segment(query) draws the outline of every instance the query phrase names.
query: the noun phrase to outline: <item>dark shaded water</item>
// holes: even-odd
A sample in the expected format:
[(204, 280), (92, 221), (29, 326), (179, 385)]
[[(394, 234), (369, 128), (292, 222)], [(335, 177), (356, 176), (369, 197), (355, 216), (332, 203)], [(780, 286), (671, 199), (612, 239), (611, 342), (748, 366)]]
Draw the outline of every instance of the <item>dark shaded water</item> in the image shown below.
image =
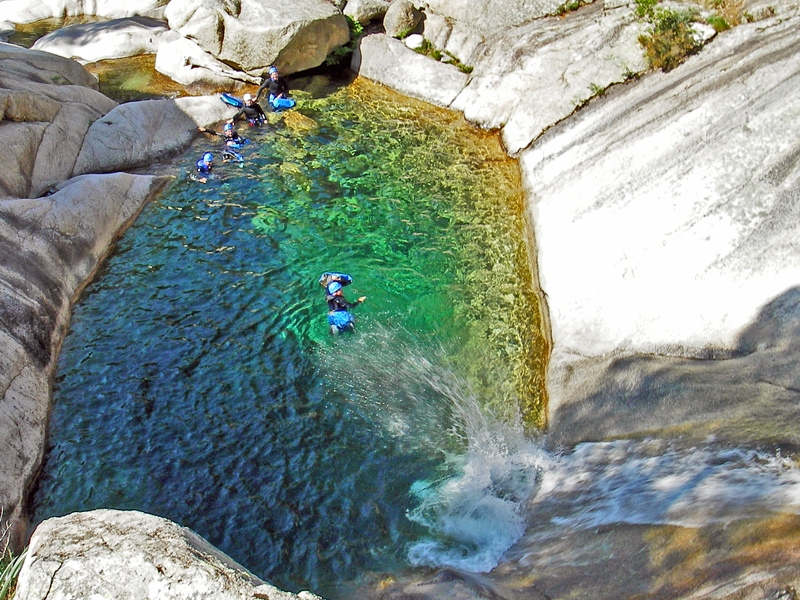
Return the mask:
[[(524, 436), (519, 415), (539, 423), (544, 352), (525, 248), (517, 164), (505, 158), (494, 136), (473, 131), (454, 115), (397, 97), (361, 81), (342, 89), (319, 77), (305, 83), (298, 110), (273, 117), (273, 129), (246, 131), (245, 164), (217, 164), (214, 179), (204, 186), (189, 177), (195, 160), (215, 139), (201, 139), (171, 166), (179, 176), (169, 190), (143, 212), (78, 305), (60, 359), (51, 429), (51, 446), (35, 502), (36, 519), (99, 507), (137, 509), (164, 516), (190, 527), (261, 577), (288, 589), (310, 588), (329, 597), (341, 597), (343, 584), (368, 571), (392, 572), (413, 565), (448, 565), (486, 571), (525, 530), (520, 508), (532, 490), (543, 454)], [(316, 280), (325, 269), (353, 274), (347, 297), (366, 296), (355, 335), (334, 339), (328, 334), (324, 296)]]

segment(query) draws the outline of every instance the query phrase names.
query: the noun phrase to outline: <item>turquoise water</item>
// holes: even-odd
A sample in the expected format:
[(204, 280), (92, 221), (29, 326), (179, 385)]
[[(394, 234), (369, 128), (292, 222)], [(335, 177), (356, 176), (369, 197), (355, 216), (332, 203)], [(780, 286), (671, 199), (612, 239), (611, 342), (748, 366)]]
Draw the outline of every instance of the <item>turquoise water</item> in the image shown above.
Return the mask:
[[(190, 527), (258, 575), (288, 590), (312, 589), (330, 598), (345, 597), (348, 584), (366, 572), (390, 573), (416, 566), (450, 565), (470, 570), (489, 570), (525, 529), (520, 509), (533, 490), (543, 456), (524, 432), (541, 420), (541, 382), (545, 349), (527, 263), (517, 166), (504, 156), (494, 136), (470, 129), (457, 116), (406, 100), (361, 81), (342, 88), (320, 77), (306, 81), (297, 111), (271, 116), (272, 127), (247, 131), (243, 165), (217, 163), (214, 179), (203, 185), (191, 178), (194, 162), (206, 148), (219, 149), (214, 138), (203, 138), (162, 169), (177, 175), (172, 186), (143, 212), (79, 302), (58, 365), (49, 449), (34, 506), (36, 519), (100, 507), (144, 510)], [(324, 294), (316, 279), (326, 269), (351, 273), (355, 282), (344, 290), (348, 298), (368, 296), (357, 310), (357, 333), (334, 338), (328, 333)]]

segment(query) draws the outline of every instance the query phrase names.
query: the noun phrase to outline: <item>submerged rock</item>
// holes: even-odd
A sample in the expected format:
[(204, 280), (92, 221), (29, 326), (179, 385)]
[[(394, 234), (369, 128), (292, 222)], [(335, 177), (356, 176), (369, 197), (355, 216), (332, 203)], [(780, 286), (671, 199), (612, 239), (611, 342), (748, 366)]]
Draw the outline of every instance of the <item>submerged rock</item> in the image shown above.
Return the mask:
[(31, 539), (29, 550), (19, 578), (15, 599), (20, 600), (43, 600), (47, 598), (113, 598), (119, 600), (138, 600), (142, 598), (157, 598), (161, 600), (251, 600), (256, 597), (274, 600), (322, 600), (317, 596), (304, 591), (297, 595), (282, 591), (259, 579), (190, 530), (162, 518), (134, 511), (96, 510), (47, 520), (38, 526)]
[[(591, 98), (603, 93), (610, 85), (623, 82), (648, 69), (638, 38), (645, 26), (636, 20), (631, 6), (607, 7), (598, 1), (595, 5), (573, 13), (564, 18), (541, 18), (492, 33), (450, 18), (431, 14), (425, 20), (424, 36), (441, 50), (449, 53), (470, 68), (471, 74), (451, 75), (430, 58), (413, 58), (376, 36), (365, 37), (351, 67), (361, 74), (406, 94), (463, 112), (467, 119), (486, 129), (501, 129), (503, 141), (509, 154), (516, 155), (552, 125), (567, 117)], [(446, 75), (443, 86), (438, 81), (440, 74)], [(452, 91), (457, 91), (457, 97), (449, 97)]]

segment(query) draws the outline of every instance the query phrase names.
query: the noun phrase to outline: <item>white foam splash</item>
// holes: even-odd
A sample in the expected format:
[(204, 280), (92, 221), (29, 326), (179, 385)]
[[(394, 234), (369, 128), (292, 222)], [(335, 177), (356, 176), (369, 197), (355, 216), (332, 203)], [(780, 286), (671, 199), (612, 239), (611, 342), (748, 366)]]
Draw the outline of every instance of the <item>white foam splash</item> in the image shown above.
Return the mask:
[(400, 341), (396, 332), (376, 330), (348, 341), (347, 352), (335, 351), (335, 373), (349, 373), (349, 379), (340, 378), (339, 386), (345, 386), (362, 414), (370, 413), (370, 421), (380, 423), (383, 430), (407, 445), (413, 445), (431, 455), (441, 454), (446, 457), (438, 472), (442, 474), (433, 480), (417, 481), (410, 491), (417, 505), (406, 513), (408, 518), (428, 531), (426, 538), (409, 544), (408, 559), (414, 566), (447, 566), (470, 572), (487, 572), (498, 564), (503, 554), (525, 533), (525, 506), (535, 490), (540, 474), (551, 460), (540, 446), (526, 437), (520, 423), (500, 423), (485, 413), (466, 382), (447, 366), (446, 352), (429, 342), (423, 346), (410, 340)]

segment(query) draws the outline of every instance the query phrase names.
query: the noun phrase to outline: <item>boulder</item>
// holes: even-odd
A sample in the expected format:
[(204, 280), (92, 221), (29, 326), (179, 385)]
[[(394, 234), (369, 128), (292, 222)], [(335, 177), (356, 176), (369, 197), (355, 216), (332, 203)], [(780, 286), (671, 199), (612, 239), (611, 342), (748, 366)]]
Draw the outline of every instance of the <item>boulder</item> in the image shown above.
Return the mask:
[(351, 17), (353, 20), (365, 25), (371, 21), (382, 18), (386, 13), (392, 2), (388, 0), (349, 0), (342, 11), (344, 15)]
[(0, 173), (0, 198), (13, 198), (38, 196), (56, 183), (71, 177), (84, 135), (92, 122), (116, 106), (115, 102), (96, 91), (97, 81), (75, 62), (46, 52), (27, 50), (11, 45), (0, 44), (0, 144), (15, 157)]
[(448, 107), (467, 84), (468, 76), (454, 66), (438, 62), (407, 48), (403, 42), (382, 34), (376, 34), (362, 37), (352, 59), (351, 68), (360, 75), (381, 83), (409, 96), (419, 98), (440, 106)]
[(271, 600), (322, 600), (308, 591), (297, 595), (281, 591), (256, 577), (192, 531), (162, 518), (134, 511), (96, 510), (46, 520), (35, 529), (17, 584), (16, 600), (44, 600), (48, 598), (113, 598), (117, 600), (139, 600), (143, 598), (157, 598), (161, 600), (251, 600), (255, 598), (267, 598)]
[(163, 17), (163, 10), (170, 0), (145, 0), (140, 3), (129, 4), (121, 0), (0, 0), (0, 14), (6, 20), (12, 23), (21, 24), (29, 23), (45, 19), (81, 16), (97, 16), (111, 19), (141, 16), (159, 18)]
[(74, 174), (109, 172), (150, 164), (157, 158), (177, 151), (187, 146), (196, 133), (197, 128), (230, 118), (237, 110), (224, 103), (216, 96), (205, 96), (162, 100), (154, 100), (128, 103), (120, 105), (93, 123), (86, 134), (83, 145), (75, 163)]
[(236, 89), (244, 82), (255, 84), (260, 83), (260, 78), (233, 69), (204, 50), (193, 41), (183, 37), (176, 32), (171, 31), (163, 37), (156, 56), (155, 69), (179, 83), (186, 85), (202, 84), (218, 88)]
[(422, 20), (423, 16), (421, 12), (408, 0), (394, 0), (384, 16), (383, 23), (385, 32), (389, 36), (397, 38), (404, 37), (415, 30)]
[(648, 68), (638, 38), (643, 30), (643, 24), (636, 20), (630, 6), (609, 9), (598, 3), (569, 14), (566, 18), (546, 18), (508, 31), (488, 39), (483, 53), (473, 65), (473, 76), (466, 88), (453, 103), (453, 108), (463, 111), (467, 119), (485, 128), (502, 128), (502, 138), (507, 151), (515, 156), (549, 127), (567, 117), (592, 97), (602, 92), (612, 84), (623, 82)]
[(169, 29), (164, 21), (142, 17), (131, 17), (102, 22), (71, 25), (52, 32), (38, 39), (31, 48), (74, 59), (83, 64), (104, 60), (147, 54), (155, 54), (163, 36)]
[(80, 86), (98, 90), (97, 80), (78, 63), (44, 52), (27, 49), (12, 44), (0, 43), (0, 72), (2, 76), (0, 83), (3, 88), (10, 89), (16, 88), (25, 89), (30, 84), (51, 84), (59, 86)]
[(695, 435), (730, 435), (746, 421), (749, 439), (799, 444), (800, 435), (784, 425), (798, 418), (800, 274), (800, 97), (794, 92), (800, 85), (800, 18), (797, 14), (743, 25), (718, 35), (713, 44), (668, 74), (653, 73), (632, 85), (616, 88), (563, 123), (548, 130), (521, 158), (531, 222), (535, 225), (540, 282), (548, 303), (554, 348), (548, 376), (552, 439), (564, 444), (690, 424)]
[(444, 49), (453, 29), (453, 23), (451, 19), (434, 13), (426, 13), (423, 23), (422, 32), (423, 37), (429, 41), (435, 48)]
[(201, 48), (221, 61), (250, 74), (262, 75), (270, 64), (276, 64), (284, 75), (320, 66), (332, 50), (349, 42), (349, 28), (346, 18), (331, 4), (323, 0), (300, 0), (290, 3), (266, 3), (255, 0), (213, 0), (172, 0), (167, 8), (166, 15), (171, 28), (187, 38), (196, 42)]
[(145, 202), (163, 186), (165, 178), (116, 174), (86, 176), (67, 181), (48, 197), (32, 199), (7, 199), (0, 203), (0, 305), (0, 451), (4, 466), (0, 471), (0, 503), (4, 518), (12, 523), (15, 533), (12, 548), (18, 543), (25, 530), (25, 499), (43, 458), (50, 397), (50, 383), (54, 375), (57, 351), (67, 330), (73, 301), (92, 276), (114, 242), (140, 211)]

